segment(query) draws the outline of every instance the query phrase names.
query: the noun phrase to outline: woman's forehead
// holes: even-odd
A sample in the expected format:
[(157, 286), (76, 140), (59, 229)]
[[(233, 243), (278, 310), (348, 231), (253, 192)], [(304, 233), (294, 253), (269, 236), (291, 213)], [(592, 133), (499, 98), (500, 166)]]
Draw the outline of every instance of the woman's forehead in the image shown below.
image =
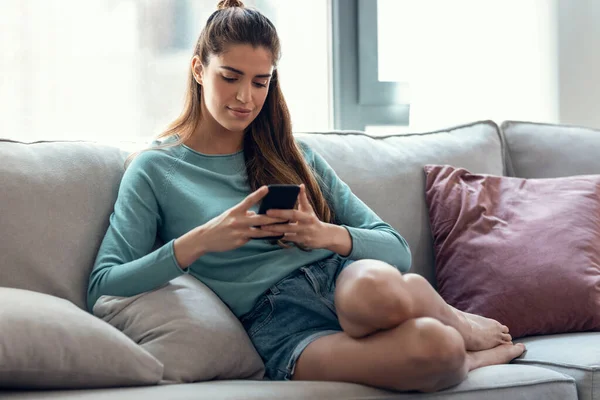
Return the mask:
[(218, 68), (224, 66), (230, 67), (249, 75), (253, 75), (272, 74), (273, 68), (273, 57), (270, 50), (262, 46), (254, 47), (248, 44), (238, 44), (228, 46), (224, 52), (218, 55), (211, 56), (210, 64), (214, 64)]

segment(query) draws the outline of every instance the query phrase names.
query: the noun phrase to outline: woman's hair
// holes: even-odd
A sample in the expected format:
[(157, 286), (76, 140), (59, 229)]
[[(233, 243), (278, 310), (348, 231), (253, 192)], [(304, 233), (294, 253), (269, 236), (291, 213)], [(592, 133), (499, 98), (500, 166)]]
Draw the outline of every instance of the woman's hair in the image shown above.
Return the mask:
[[(246, 130), (243, 142), (246, 169), (250, 187), (252, 191), (269, 184), (305, 184), (308, 199), (320, 221), (331, 222), (334, 218), (317, 180), (317, 176), (306, 163), (301, 150), (294, 140), (289, 111), (280, 87), (276, 65), (280, 57), (280, 44), (277, 32), (271, 21), (257, 10), (246, 8), (240, 0), (221, 0), (218, 4), (218, 9), (208, 19), (199, 36), (193, 55), (199, 57), (203, 66), (208, 65), (210, 56), (223, 54), (229, 45), (246, 44), (256, 47), (263, 47), (271, 52), (274, 65), (274, 69), (265, 102), (259, 114)], [(184, 108), (179, 117), (169, 125), (165, 131), (158, 135), (157, 139), (178, 136), (178, 140), (171, 143), (159, 145), (145, 150), (173, 147), (181, 144), (191, 137), (201, 118), (201, 87), (194, 78), (190, 68)], [(138, 151), (127, 158), (126, 165), (139, 153)]]

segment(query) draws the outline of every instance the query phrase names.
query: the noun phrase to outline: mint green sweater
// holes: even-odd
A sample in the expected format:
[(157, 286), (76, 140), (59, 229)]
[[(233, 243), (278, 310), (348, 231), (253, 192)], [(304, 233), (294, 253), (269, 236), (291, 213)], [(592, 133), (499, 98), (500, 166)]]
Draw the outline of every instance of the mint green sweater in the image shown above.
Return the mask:
[[(295, 247), (286, 249), (262, 240), (254, 240), (232, 251), (205, 254), (184, 270), (177, 264), (173, 247), (174, 240), (192, 229), (205, 223), (241, 201), (250, 193), (242, 152), (226, 155), (204, 155), (182, 144), (165, 150), (149, 150), (136, 157), (124, 173), (108, 229), (100, 247), (89, 281), (87, 305), (90, 312), (101, 295), (130, 296), (155, 289), (183, 274), (189, 273), (212, 289), (238, 317), (249, 311), (258, 297), (274, 284), (297, 269), (333, 255), (332, 251), (321, 249), (304, 252)], [(307, 162), (320, 177), (323, 191), (336, 217), (336, 222), (348, 230), (352, 240), (352, 250), (347, 258), (355, 260), (368, 258), (377, 259), (390, 263), (403, 272), (410, 268), (411, 256), (407, 243), (390, 225), (385, 223), (352, 192), (320, 155), (311, 150), (306, 144), (299, 142)], [(157, 235), (166, 244), (152, 251)], [(256, 205), (252, 210), (259, 211)]]

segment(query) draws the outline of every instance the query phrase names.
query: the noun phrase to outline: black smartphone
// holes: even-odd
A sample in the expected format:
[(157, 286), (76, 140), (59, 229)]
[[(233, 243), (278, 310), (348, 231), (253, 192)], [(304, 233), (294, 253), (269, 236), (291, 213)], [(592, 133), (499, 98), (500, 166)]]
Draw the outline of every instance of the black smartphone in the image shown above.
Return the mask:
[[(293, 209), (296, 203), (300, 190), (300, 186), (292, 184), (271, 184), (273, 185), (268, 185), (269, 191), (265, 197), (263, 198), (259, 208), (258, 214), (265, 214), (270, 209)], [(269, 240), (278, 240), (284, 237), (284, 235), (272, 236), (260, 238), (256, 238), (254, 239)], [(278, 224), (283, 224), (288, 222), (281, 222)]]

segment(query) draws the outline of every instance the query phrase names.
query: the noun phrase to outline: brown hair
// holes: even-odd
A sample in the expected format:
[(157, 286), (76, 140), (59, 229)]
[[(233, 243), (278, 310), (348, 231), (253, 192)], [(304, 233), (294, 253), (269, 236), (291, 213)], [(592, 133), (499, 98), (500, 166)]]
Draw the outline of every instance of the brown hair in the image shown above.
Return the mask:
[[(331, 222), (335, 218), (319, 186), (316, 175), (305, 162), (302, 152), (293, 137), (290, 114), (278, 80), (278, 70), (274, 68), (265, 103), (259, 114), (246, 130), (243, 143), (246, 168), (250, 189), (254, 191), (264, 185), (279, 183), (296, 184), (305, 183), (308, 199), (320, 221)], [(257, 10), (246, 8), (240, 0), (221, 0), (218, 4), (218, 9), (208, 19), (199, 36), (193, 56), (198, 56), (204, 65), (208, 64), (210, 55), (218, 55), (223, 53), (230, 44), (248, 44), (254, 47), (263, 47), (272, 53), (274, 67), (280, 57), (280, 44), (277, 32), (270, 20)], [(157, 136), (158, 139), (178, 136), (178, 141), (157, 146), (150, 149), (157, 149), (178, 146), (191, 137), (201, 118), (200, 104), (202, 87), (195, 81), (190, 68), (184, 108), (179, 117), (168, 126), (166, 130)], [(128, 157), (126, 165), (136, 156), (139, 152)]]

